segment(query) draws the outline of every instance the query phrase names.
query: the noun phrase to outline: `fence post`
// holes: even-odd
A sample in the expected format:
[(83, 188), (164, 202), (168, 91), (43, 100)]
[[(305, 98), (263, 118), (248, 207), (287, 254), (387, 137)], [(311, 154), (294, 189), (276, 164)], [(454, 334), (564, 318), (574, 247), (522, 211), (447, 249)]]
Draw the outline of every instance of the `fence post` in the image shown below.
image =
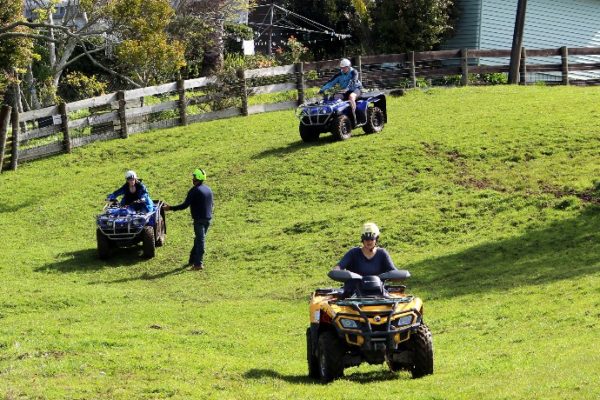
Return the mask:
[(62, 102), (58, 106), (61, 117), (61, 129), (63, 132), (63, 147), (66, 153), (71, 153), (72, 149), (72, 145), (69, 130), (68, 123), (68, 119), (66, 107), (66, 103)]
[(415, 57), (415, 53), (416, 52), (413, 51), (409, 52), (410, 68), (410, 73), (412, 88), (416, 88), (417, 86), (416, 76)]
[(243, 69), (238, 69), (237, 72), (237, 76), (239, 81), (240, 87), (240, 93), (242, 104), (242, 115), (247, 116), (248, 116), (248, 103), (247, 88), (246, 83), (245, 74)]
[(117, 97), (119, 108), (118, 113), (120, 122), (121, 134), (121, 138), (128, 138), (128, 130), (126, 116), (126, 108), (125, 91), (117, 91)]
[(355, 57), (355, 66), (359, 73), (359, 76), (362, 82), (363, 79), (362, 62), (362, 58), (360, 55)]
[(562, 84), (567, 85), (569, 85), (569, 75), (568, 54), (568, 49), (566, 46), (562, 46), (560, 50), (561, 51), (562, 73)]
[(8, 125), (11, 117), (11, 113), (12, 107), (4, 104), (0, 110), (0, 174), (4, 165), (4, 161), (5, 155), (6, 145), (8, 129)]
[(467, 86), (468, 84), (468, 50), (467, 48), (463, 48), (462, 50), (461, 48), (461, 71), (462, 75), (461, 80), (461, 85), (463, 86)]
[(187, 126), (187, 101), (185, 95), (185, 81), (181, 78), (177, 80), (177, 90), (179, 98), (179, 109), (180, 125)]
[(526, 60), (527, 56), (526, 55), (526, 51), (525, 47), (521, 48), (520, 69), (520, 82), (518, 82), (522, 85), (527, 85), (527, 75)]
[(17, 169), (18, 165), (19, 140), (19, 132), (20, 128), (19, 119), (19, 114), (16, 107), (12, 109), (11, 115), (12, 135), (12, 140), (11, 163), (11, 168), (13, 171)]
[(303, 62), (299, 62), (295, 64), (297, 90), (298, 94), (297, 99), (297, 104), (300, 105), (305, 102), (305, 86), (304, 71), (304, 67)]

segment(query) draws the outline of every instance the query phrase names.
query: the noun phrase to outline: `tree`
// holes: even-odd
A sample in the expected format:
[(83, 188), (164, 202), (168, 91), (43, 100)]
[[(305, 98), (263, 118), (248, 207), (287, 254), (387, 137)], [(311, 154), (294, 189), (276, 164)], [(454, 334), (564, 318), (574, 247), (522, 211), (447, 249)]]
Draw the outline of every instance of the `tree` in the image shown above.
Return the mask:
[[(323, 34), (307, 33), (297, 34), (299, 40), (306, 44), (317, 59), (353, 54), (363, 54), (367, 52), (369, 47), (369, 35), (370, 23), (369, 10), (372, 6), (371, 2), (364, 0), (286, 0), (283, 5), (292, 11), (320, 24), (333, 28), (334, 32), (350, 34), (351, 38), (343, 41)], [(297, 35), (290, 31), (290, 35)]]
[(116, 2), (111, 12), (114, 20), (125, 18), (128, 22), (117, 32), (122, 39), (117, 45), (116, 53), (119, 66), (124, 72), (129, 71), (135, 81), (145, 86), (163, 81), (176, 75), (185, 64), (183, 44), (176, 40), (168, 40), (166, 33), (166, 29), (174, 15), (174, 11), (166, 0), (122, 0)]
[(285, 0), (285, 6), (295, 12), (324, 25), (332, 27), (336, 32), (352, 34), (352, 38), (342, 42), (322, 36), (299, 37), (310, 49), (317, 58), (336, 57), (343, 55), (350, 55), (386, 52), (388, 53), (403, 52), (410, 50), (429, 50), (439, 43), (451, 29), (454, 13), (454, 0)]
[[(51, 92), (56, 90), (63, 74), (67, 69), (85, 58), (96, 68), (114, 76), (132, 86), (137, 87), (151, 79), (172, 74), (173, 70), (181, 66), (181, 46), (168, 40), (164, 28), (169, 22), (173, 14), (168, 0), (149, 0), (145, 2), (138, 0), (67, 0), (61, 4), (63, 14), (58, 20), (53, 19), (57, 10), (58, 0), (25, 0), (28, 9), (33, 11), (30, 21), (21, 20), (0, 26), (0, 40), (26, 37), (37, 41), (40, 47), (40, 70), (46, 71), (48, 80), (37, 84), (49, 86)], [(140, 63), (133, 63), (130, 57), (117, 58), (111, 62), (99, 62), (98, 57), (114, 47), (118, 47), (123, 43), (128, 50), (136, 49), (135, 55), (142, 57)], [(168, 49), (168, 54), (163, 54), (155, 49)], [(141, 48), (145, 48), (149, 51), (144, 54)], [(20, 9), (15, 15), (22, 13)], [(119, 68), (120, 60), (123, 64)]]
[(373, 18), (376, 22), (373, 27), (373, 35), (378, 38), (377, 49), (382, 52), (391, 53), (411, 51), (421, 51), (430, 50), (440, 43), (444, 36), (452, 30), (453, 0), (379, 0), (373, 11)]
[(224, 40), (225, 36), (225, 24), (232, 21), (239, 22), (240, 18), (253, 4), (253, 0), (181, 0), (177, 6), (177, 12), (179, 16), (183, 18), (190, 17), (199, 19), (207, 29), (202, 48), (202, 62), (200, 72), (201, 76), (213, 75), (222, 69), (225, 50)]
[[(18, 82), (18, 74), (24, 72), (29, 62), (33, 56), (33, 46), (32, 39), (26, 36), (29, 30), (26, 27), (16, 26), (13, 29), (15, 35), (4, 38), (0, 38), (0, 103), (2, 103), (6, 89), (11, 83), (14, 84)], [(21, 14), (22, 3), (21, 0), (4, 0), (2, 8), (0, 8), (0, 31), (8, 26), (12, 26), (24, 20)]]

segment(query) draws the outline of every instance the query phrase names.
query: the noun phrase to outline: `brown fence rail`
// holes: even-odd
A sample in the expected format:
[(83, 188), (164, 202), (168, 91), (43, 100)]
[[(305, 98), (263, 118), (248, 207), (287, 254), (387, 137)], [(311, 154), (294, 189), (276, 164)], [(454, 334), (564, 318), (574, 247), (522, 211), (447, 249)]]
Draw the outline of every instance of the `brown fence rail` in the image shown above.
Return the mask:
[[(5, 106), (0, 111), (0, 169), (16, 169), (19, 162), (24, 162), (59, 153), (69, 153), (74, 148), (99, 140), (126, 138), (130, 135), (155, 129), (186, 125), (190, 123), (293, 108), (305, 102), (308, 88), (318, 88), (338, 70), (338, 59), (251, 70), (239, 70), (235, 76), (226, 78), (206, 77), (168, 83), (156, 86), (117, 92), (83, 100), (20, 113)], [(502, 83), (501, 75), (508, 73), (510, 50), (485, 50), (461, 49), (356, 57), (352, 60), (354, 67), (359, 70), (363, 84), (368, 89), (389, 90), (399, 88), (413, 88), (425, 85), (460, 85)], [(572, 48), (563, 47), (551, 49), (522, 49), (520, 84), (541, 80), (551, 84), (574, 84), (583, 85), (600, 84), (600, 48)], [(286, 100), (273, 103), (261, 103), (261, 94), (283, 93)]]

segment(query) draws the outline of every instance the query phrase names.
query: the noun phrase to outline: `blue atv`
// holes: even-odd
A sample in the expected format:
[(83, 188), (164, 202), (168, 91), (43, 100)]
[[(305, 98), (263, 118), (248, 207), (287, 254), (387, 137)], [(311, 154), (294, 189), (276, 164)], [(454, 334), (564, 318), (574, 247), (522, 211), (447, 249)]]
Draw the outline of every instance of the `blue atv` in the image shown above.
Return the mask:
[(98, 255), (100, 259), (107, 259), (114, 248), (131, 247), (141, 242), (144, 257), (151, 258), (155, 256), (155, 248), (163, 245), (165, 241), (166, 229), (165, 214), (162, 201), (154, 201), (154, 211), (148, 213), (141, 203), (121, 207), (117, 201), (111, 201), (104, 206), (102, 213), (97, 216), (97, 227), (96, 234)]
[(356, 114), (354, 119), (349, 101), (340, 100), (339, 95), (326, 97), (321, 101), (304, 104), (298, 107), (296, 114), (300, 120), (299, 131), (301, 139), (305, 142), (312, 142), (317, 141), (321, 133), (331, 132), (336, 140), (345, 140), (351, 137), (352, 130), (361, 126), (366, 134), (380, 132), (387, 121), (386, 99), (385, 94), (378, 92), (367, 92), (358, 97), (356, 101)]

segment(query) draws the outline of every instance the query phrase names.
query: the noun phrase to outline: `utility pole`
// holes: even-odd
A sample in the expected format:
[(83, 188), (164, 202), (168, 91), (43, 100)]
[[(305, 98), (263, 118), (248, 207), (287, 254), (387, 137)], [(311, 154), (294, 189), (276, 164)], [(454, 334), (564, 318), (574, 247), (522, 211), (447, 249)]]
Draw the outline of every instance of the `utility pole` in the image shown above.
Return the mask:
[(269, 10), (270, 15), (268, 39), (268, 55), (271, 56), (272, 54), (272, 39), (273, 29), (274, 9), (274, 3), (272, 2), (270, 6), (270, 12)]
[(518, 0), (517, 11), (516, 15), (512, 46), (511, 53), (509, 75), (508, 80), (510, 84), (517, 84), (519, 79), (519, 71), (524, 28), (525, 22), (526, 8), (527, 0)]

